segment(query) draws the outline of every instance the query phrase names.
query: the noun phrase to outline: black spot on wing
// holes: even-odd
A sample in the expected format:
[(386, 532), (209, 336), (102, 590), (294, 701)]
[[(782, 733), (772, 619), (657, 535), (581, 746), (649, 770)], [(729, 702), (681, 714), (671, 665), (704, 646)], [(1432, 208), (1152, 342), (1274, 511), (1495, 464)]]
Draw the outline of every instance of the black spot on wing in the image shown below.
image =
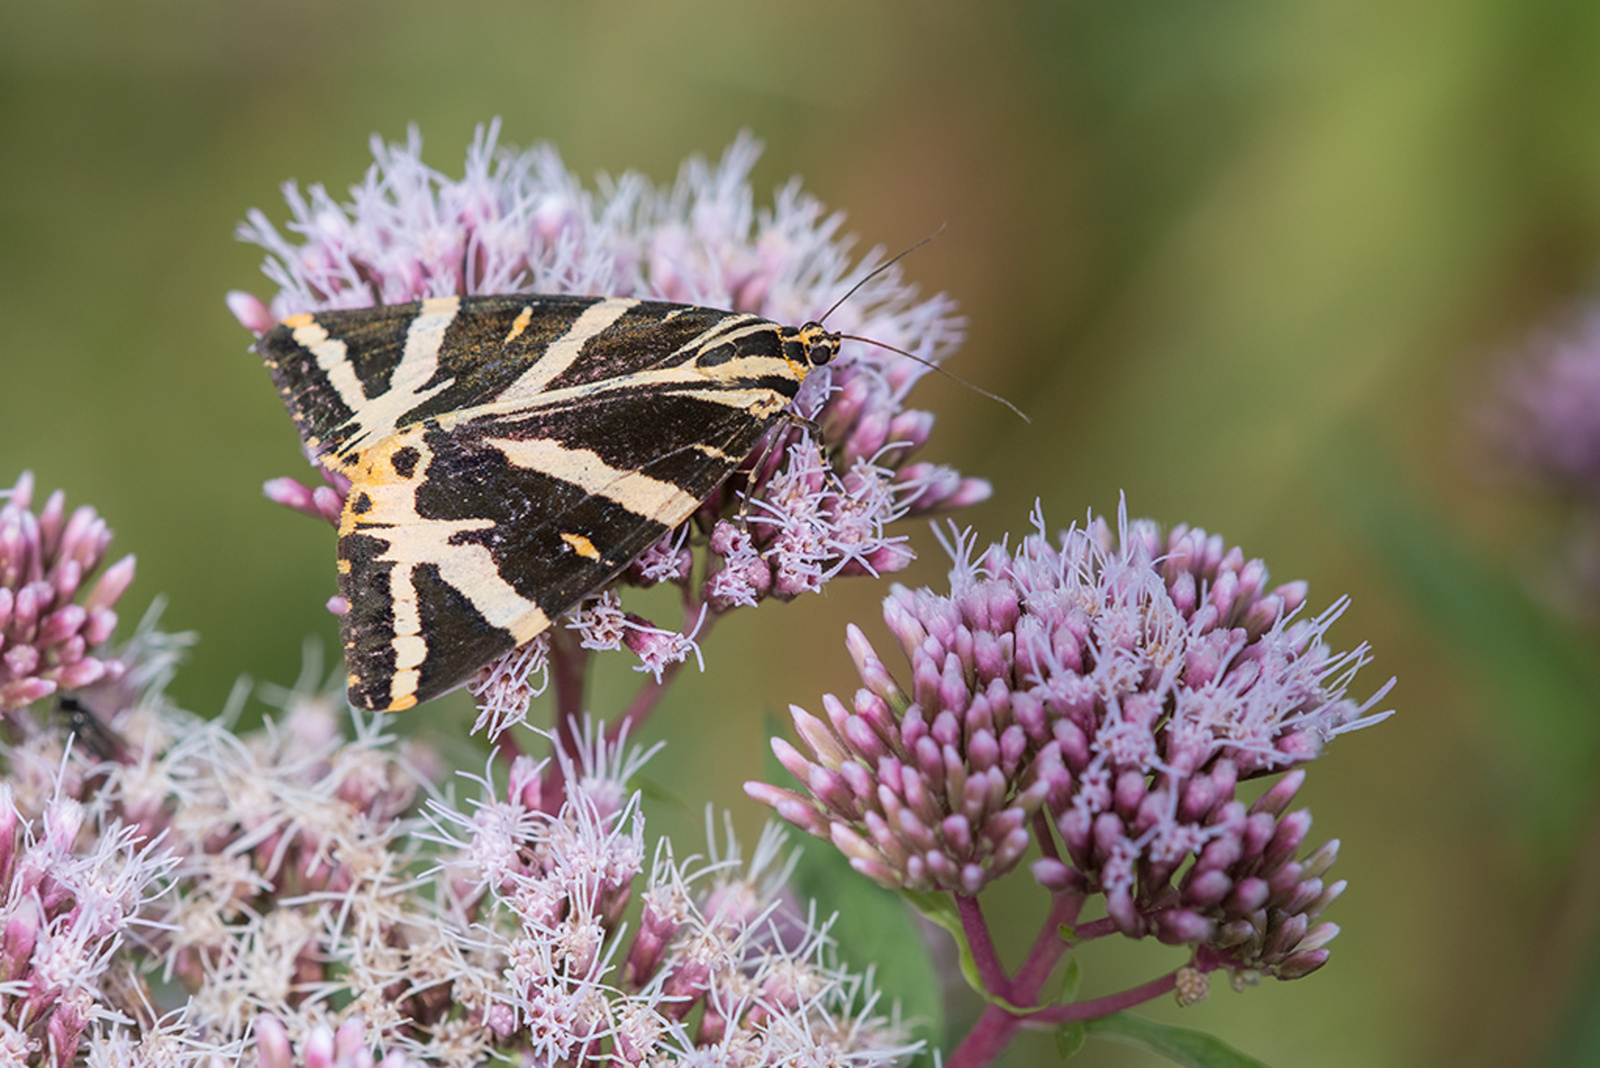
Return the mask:
[(395, 472), (405, 479), (410, 479), (414, 473), (421, 456), (420, 452), (414, 447), (409, 445), (396, 450), (391, 457), (391, 464)]

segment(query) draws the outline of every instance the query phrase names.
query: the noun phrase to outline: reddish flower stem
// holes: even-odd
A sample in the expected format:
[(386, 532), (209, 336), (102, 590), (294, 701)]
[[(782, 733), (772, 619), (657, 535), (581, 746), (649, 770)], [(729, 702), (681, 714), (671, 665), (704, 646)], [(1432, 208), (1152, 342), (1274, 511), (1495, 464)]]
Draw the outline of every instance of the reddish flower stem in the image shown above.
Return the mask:
[(1128, 990), (1094, 999), (1042, 1009), (1026, 1018), (1031, 1024), (1040, 1022), (1053, 1025), (1102, 1017), (1147, 1002), (1170, 992), (1175, 988), (1178, 968), (1165, 975)]
[[(1074, 921), (1084, 902), (1082, 895), (1059, 893), (1052, 896), (1051, 908), (1028, 955), (1014, 977), (1007, 979), (998, 959), (976, 899), (955, 895), (958, 909), (985, 991), (1016, 1007), (1037, 1005), (1046, 982), (1070, 946), (1059, 928)], [(1065, 1005), (1042, 1007), (1030, 1012), (1014, 1012), (997, 1004), (989, 1004), (947, 1062), (948, 1068), (984, 1068), (1002, 1053), (1022, 1027), (1043, 1024), (1053, 1025), (1103, 1016), (1144, 1002), (1173, 990), (1177, 971), (1120, 993)]]
[(1034, 833), (1034, 839), (1039, 845), (1043, 856), (1049, 859), (1059, 860), (1059, 853), (1049, 820), (1042, 807), (1033, 817)]
[(590, 654), (572, 635), (563, 631), (556, 631), (552, 636), (549, 660), (554, 694), (554, 725), (564, 748), (577, 740), (583, 709)]
[(1017, 1014), (992, 1004), (987, 1006), (963, 1041), (945, 1062), (946, 1068), (983, 1068), (993, 1062), (1010, 1043), (1018, 1030), (1025, 1026), (1044, 1024), (1053, 1026), (1070, 1022), (1093, 1019), (1126, 1009), (1161, 996), (1174, 988), (1177, 975), (1175, 971), (1129, 990), (1095, 999), (1041, 1009), (1029, 1014)]
[(1009, 1000), (1016, 1004), (1035, 1004), (1050, 974), (1071, 945), (1060, 933), (1060, 926), (1074, 922), (1084, 903), (1081, 895), (1058, 893), (1052, 896), (1051, 908), (1027, 957), (1012, 982), (1012, 989), (1018, 998)]
[(977, 898), (957, 893), (953, 895), (966, 939), (970, 948), (979, 977), (985, 990), (1010, 1001), (1011, 982), (1006, 975), (991, 938)]
[(1079, 944), (1115, 933), (1117, 929), (1113, 920), (1107, 917), (1080, 925), (1075, 928), (1075, 938)]
[[(575, 637), (559, 627), (551, 632), (549, 660), (553, 691), (553, 724), (557, 744), (567, 754), (577, 754), (580, 750), (580, 727), (590, 654)], [(559, 762), (554, 762), (545, 778), (541, 793), (541, 803), (547, 812), (557, 812), (565, 795), (564, 775)]]
[(992, 1063), (1009, 1044), (1025, 1017), (1013, 1014), (994, 1004), (989, 1004), (959, 1045), (944, 1062), (947, 1068), (983, 1068)]
[(681, 663), (664, 666), (660, 680), (652, 678), (640, 687), (622, 714), (609, 722), (607, 726), (607, 739), (615, 743), (625, 732), (631, 737), (655, 709), (676, 675), (682, 667)]
[[(625, 732), (631, 737), (636, 736), (638, 729), (655, 709), (663, 695), (683, 666), (683, 662), (666, 665), (659, 680), (653, 678), (643, 684), (630, 701), (623, 713), (608, 724), (607, 739), (615, 743)], [(702, 640), (721, 615), (713, 610), (707, 610), (696, 640)], [(686, 598), (684, 615), (686, 621), (698, 614), (699, 604)]]

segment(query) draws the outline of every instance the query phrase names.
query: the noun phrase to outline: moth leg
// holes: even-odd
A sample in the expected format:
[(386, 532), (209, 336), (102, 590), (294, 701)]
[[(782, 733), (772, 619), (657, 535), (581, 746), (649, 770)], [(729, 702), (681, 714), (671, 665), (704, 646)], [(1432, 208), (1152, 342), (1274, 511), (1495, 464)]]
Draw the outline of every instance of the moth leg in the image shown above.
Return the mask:
[[(756, 462), (749, 469), (746, 491), (742, 494), (735, 520), (740, 529), (748, 531), (748, 515), (752, 491), (775, 454), (782, 449), (786, 450), (791, 442), (786, 441), (788, 429), (793, 425), (808, 431), (818, 447), (826, 451), (821, 425), (786, 408), (775, 420), (770, 430), (763, 438), (763, 444)], [(777, 473), (775, 466), (768, 477)], [(829, 475), (833, 474), (830, 462)]]
[(835, 463), (835, 449), (826, 438), (821, 424), (810, 418), (800, 415), (792, 410), (785, 410), (780, 417), (783, 422), (799, 427), (808, 432), (824, 460), (826, 477), (834, 490), (841, 495), (845, 493), (845, 488), (839, 476)]

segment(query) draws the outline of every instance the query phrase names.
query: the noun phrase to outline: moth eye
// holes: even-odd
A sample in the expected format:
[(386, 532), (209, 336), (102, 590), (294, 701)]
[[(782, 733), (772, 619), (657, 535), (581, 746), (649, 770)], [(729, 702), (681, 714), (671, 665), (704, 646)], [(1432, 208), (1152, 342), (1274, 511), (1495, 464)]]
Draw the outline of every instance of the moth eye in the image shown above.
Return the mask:
[(805, 346), (807, 362), (812, 366), (821, 366), (831, 361), (838, 353), (840, 338), (838, 334), (832, 334), (821, 324), (813, 321), (803, 325), (799, 332), (802, 342)]

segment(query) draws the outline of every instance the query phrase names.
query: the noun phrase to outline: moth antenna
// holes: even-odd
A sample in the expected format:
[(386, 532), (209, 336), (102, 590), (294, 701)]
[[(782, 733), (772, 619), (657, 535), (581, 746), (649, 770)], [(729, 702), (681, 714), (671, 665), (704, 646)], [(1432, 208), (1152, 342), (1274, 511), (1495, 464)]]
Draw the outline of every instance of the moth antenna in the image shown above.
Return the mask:
[(1006, 398), (983, 388), (929, 360), (924, 359), (902, 349), (877, 340), (857, 335), (840, 333), (839, 337), (863, 342), (896, 353), (914, 361), (956, 382), (970, 390), (1003, 405), (1026, 423), (1031, 424), (1031, 418)]
[(944, 223), (937, 230), (902, 251), (873, 270), (854, 285), (827, 310), (816, 322), (823, 323), (847, 300), (863, 286), (906, 256), (941, 236), (946, 227)]

